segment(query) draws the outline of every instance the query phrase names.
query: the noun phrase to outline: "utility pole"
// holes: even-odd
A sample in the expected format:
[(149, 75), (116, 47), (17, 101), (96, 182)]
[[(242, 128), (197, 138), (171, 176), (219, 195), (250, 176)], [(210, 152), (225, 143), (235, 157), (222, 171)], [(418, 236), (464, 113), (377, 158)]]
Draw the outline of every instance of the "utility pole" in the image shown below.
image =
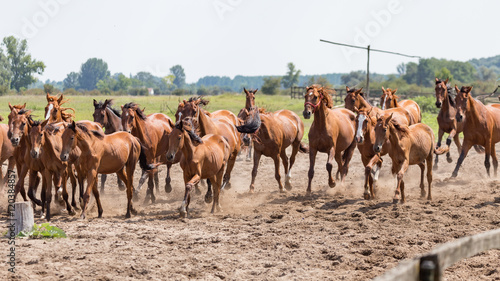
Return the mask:
[(370, 91), (369, 84), (369, 70), (370, 54), (370, 45), (368, 45), (367, 48), (367, 77), (366, 94), (367, 98), (369, 98)]

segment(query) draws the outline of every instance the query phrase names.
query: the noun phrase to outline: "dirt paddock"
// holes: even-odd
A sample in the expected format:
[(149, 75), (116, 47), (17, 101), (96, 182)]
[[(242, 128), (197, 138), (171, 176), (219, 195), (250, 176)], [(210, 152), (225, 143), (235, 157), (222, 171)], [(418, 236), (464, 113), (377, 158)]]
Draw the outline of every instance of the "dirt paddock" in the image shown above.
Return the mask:
[[(67, 239), (44, 240), (16, 239), (16, 273), (7, 275), (16, 280), (183, 280), (192, 279), (215, 280), (276, 280), (369, 280), (396, 266), (402, 260), (415, 257), (447, 241), (500, 227), (500, 180), (486, 177), (484, 156), (472, 151), (466, 159), (457, 179), (449, 179), (457, 158), (457, 152), (453, 146), (452, 154), (454, 163), (449, 164), (442, 156), (438, 170), (434, 172), (433, 198), (431, 202), (419, 198), (419, 168), (413, 165), (405, 176), (407, 204), (392, 204), (396, 180), (390, 173), (390, 157), (385, 157), (377, 192), (378, 198), (370, 202), (363, 199), (363, 169), (358, 151), (354, 155), (345, 184), (330, 189), (327, 185), (326, 154), (319, 154), (316, 164), (312, 196), (305, 197), (309, 164), (308, 155), (299, 153), (292, 175), (293, 190), (280, 195), (274, 176), (274, 165), (269, 158), (262, 157), (256, 183), (256, 193), (248, 194), (252, 164), (240, 157), (232, 175), (232, 188), (223, 192), (222, 213), (210, 214), (210, 206), (204, 203), (201, 195), (195, 195), (191, 203), (191, 218), (179, 220), (178, 211), (183, 193), (182, 172), (179, 166), (172, 168), (173, 191), (168, 195), (163, 189), (165, 167), (161, 168), (161, 188), (155, 204), (142, 206), (142, 201), (134, 203), (140, 214), (125, 220), (126, 204), (126, 193), (118, 190), (115, 175), (108, 176), (107, 189), (103, 196), (104, 217), (98, 220), (95, 205), (88, 214), (87, 220), (69, 216), (55, 203), (56, 213), (51, 223), (63, 229), (68, 235)], [(455, 264), (445, 272), (445, 280), (500, 280), (500, 250), (492, 250)], [(6, 220), (6, 196), (3, 192), (1, 208), (2, 220)], [(7, 260), (7, 240), (3, 238), (2, 256)], [(8, 264), (1, 262), (0, 270), (6, 277)], [(36, 222), (43, 222), (37, 214)], [(139, 171), (135, 171), (137, 183)]]

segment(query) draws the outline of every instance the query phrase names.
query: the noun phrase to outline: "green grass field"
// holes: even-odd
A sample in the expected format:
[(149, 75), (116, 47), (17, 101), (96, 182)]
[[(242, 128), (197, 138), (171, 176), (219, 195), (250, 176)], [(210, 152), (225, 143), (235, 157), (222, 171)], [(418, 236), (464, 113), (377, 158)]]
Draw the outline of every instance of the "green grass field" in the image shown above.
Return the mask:
[[(70, 96), (69, 101), (63, 106), (75, 108), (76, 112), (76, 116), (75, 120), (93, 120), (92, 115), (94, 111), (93, 102), (94, 97), (98, 101), (111, 98), (114, 99), (114, 107), (119, 108), (119, 106), (129, 102), (136, 102), (142, 106), (147, 114), (158, 112), (166, 114), (173, 118), (179, 102), (189, 97), (167, 96), (100, 96), (96, 97), (86, 96)], [(256, 106), (265, 108), (268, 111), (275, 111), (281, 109), (288, 109), (297, 113), (303, 121), (305, 126), (305, 131), (304, 140), (308, 142), (307, 134), (312, 123), (313, 119), (306, 120), (302, 116), (304, 99), (292, 99), (287, 96), (274, 96), (258, 95), (256, 99)], [(2, 123), (7, 123), (7, 116), (10, 111), (7, 103), (16, 104), (27, 104), (27, 108), (32, 110), (35, 119), (43, 119), (44, 109), (47, 103), (45, 96), (0, 96), (0, 115), (6, 119)], [(225, 94), (218, 96), (210, 96), (205, 98), (210, 101), (206, 108), (209, 112), (221, 109), (226, 109), (231, 111), (236, 114), (245, 106), (245, 95), (241, 94)], [(437, 136), (438, 128), (436, 114), (428, 113), (423, 113), (423, 118), (422, 122), (429, 125)]]

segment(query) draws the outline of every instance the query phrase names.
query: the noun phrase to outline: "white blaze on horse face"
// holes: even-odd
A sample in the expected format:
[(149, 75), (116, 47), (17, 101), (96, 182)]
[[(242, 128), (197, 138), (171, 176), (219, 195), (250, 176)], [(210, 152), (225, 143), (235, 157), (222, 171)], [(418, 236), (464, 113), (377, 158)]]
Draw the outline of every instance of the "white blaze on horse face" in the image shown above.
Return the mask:
[(53, 108), (53, 104), (50, 104), (45, 118), (46, 118), (45, 120), (49, 119), (51, 112), (51, 111)]
[(310, 91), (308, 95), (312, 95), (313, 93), (313, 91)]
[(385, 110), (386, 103), (387, 97), (389, 95), (385, 95), (383, 104), (382, 105), (382, 110)]
[(182, 118), (182, 112), (180, 112), (178, 113), (179, 119), (180, 121)]
[(362, 131), (364, 121), (366, 120), (366, 116), (362, 114), (361, 113), (358, 117), (358, 126), (356, 134), (356, 138), (361, 138), (363, 135), (363, 129)]

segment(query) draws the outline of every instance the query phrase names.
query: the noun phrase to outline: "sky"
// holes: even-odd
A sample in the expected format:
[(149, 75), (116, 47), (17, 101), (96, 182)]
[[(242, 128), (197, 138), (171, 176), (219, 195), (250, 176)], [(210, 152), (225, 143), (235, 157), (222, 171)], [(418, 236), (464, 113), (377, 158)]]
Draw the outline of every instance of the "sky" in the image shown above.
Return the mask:
[[(321, 42), (320, 39), (391, 51), (428, 58), (433, 57), (463, 61), (500, 54), (500, 37), (497, 32), (500, 1), (419, 1), (413, 0), (348, 1), (238, 0), (143, 0), (139, 1), (97, 0), (32, 0), (14, 1), (0, 0), (0, 38), (12, 35), (26, 40), (32, 57), (45, 63), (46, 69), (39, 79), (62, 81), (69, 72), (78, 72), (82, 63), (95, 56), (107, 62), (111, 73), (135, 74), (140, 71), (147, 71), (158, 76), (168, 75), (170, 67), (179, 64), (184, 68), (187, 82), (192, 83), (204, 76), (267, 75), (285, 75), (288, 62), (293, 62), (302, 74), (343, 73), (358, 70), (366, 70), (366, 51), (337, 46)], [(419, 59), (370, 52), (370, 71), (384, 74), (396, 73), (396, 66), (403, 62), (417, 62)]]

